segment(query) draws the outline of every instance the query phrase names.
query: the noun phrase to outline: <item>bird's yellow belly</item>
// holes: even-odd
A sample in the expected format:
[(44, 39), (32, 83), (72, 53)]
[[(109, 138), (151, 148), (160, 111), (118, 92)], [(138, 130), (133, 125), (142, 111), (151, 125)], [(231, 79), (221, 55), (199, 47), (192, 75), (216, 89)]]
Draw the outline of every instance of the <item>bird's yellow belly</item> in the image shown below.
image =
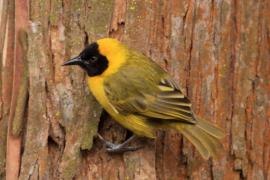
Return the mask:
[(105, 93), (103, 84), (105, 80), (101, 77), (90, 77), (92, 78), (88, 78), (88, 86), (90, 90), (97, 100), (101, 105), (113, 118), (115, 120), (120, 124), (134, 133), (140, 136), (145, 136), (151, 138), (155, 138), (155, 132), (156, 128), (150, 125), (148, 121), (147, 120), (135, 115), (123, 115), (117, 111), (109, 101)]

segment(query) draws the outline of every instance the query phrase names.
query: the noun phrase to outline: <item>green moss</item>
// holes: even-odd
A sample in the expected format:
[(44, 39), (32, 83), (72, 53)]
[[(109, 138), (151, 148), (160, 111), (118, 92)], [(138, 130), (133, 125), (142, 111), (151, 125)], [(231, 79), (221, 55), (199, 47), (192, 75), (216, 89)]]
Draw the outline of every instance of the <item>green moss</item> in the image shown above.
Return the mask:
[(19, 91), (17, 99), (15, 112), (14, 117), (12, 124), (12, 135), (18, 136), (20, 133), (22, 129), (23, 125), (23, 121), (26, 105), (26, 103), (28, 95), (28, 79), (24, 77), (23, 76), (23, 81), (20, 85)]
[(28, 95), (28, 71), (27, 66), (28, 66), (26, 58), (27, 50), (28, 46), (27, 41), (27, 35), (26, 31), (20, 30), (18, 34), (19, 42), (21, 48), (22, 46), (22, 57), (23, 65), (22, 78), (19, 87), (19, 89), (16, 104), (14, 118), (13, 118), (11, 131), (12, 135), (18, 136), (20, 133), (22, 129), (23, 125), (23, 120), (26, 106)]
[(128, 9), (132, 11), (136, 10), (137, 8), (137, 4), (135, 0), (132, 0), (129, 4)]
[(101, 35), (102, 34), (107, 34), (108, 30), (109, 22), (110, 24), (111, 17), (113, 10), (114, 1), (112, 0), (92, 0), (90, 5), (89, 6), (89, 8), (91, 4), (91, 8), (87, 9), (85, 15), (83, 22), (85, 24), (85, 28), (87, 32), (91, 32), (91, 34)]
[(1, 146), (0, 151), (0, 179), (6, 179), (4, 178), (5, 176), (6, 160), (6, 146), (7, 140), (6, 142), (7, 138), (7, 119), (8, 119), (7, 117), (3, 117), (0, 121), (0, 130), (1, 128), (0, 135), (0, 148)]
[(89, 104), (90, 110), (90, 114), (88, 115), (89, 119), (87, 118), (85, 122), (83, 122), (82, 131), (81, 147), (79, 147), (83, 150), (89, 150), (92, 148), (93, 144), (93, 139), (97, 132), (99, 122), (102, 110), (101, 106), (99, 105), (93, 96), (88, 93), (85, 97), (85, 102), (91, 102), (91, 104)]
[(97, 129), (94, 125), (93, 127), (93, 123), (87, 123), (85, 127), (86, 127), (87, 131), (86, 129), (85, 133), (82, 138), (81, 145), (81, 149), (84, 150), (90, 150), (92, 148), (93, 144), (93, 138), (96, 133), (97, 133)]
[(134, 172), (136, 171), (136, 167), (139, 165), (137, 164), (141, 161), (137, 158), (139, 157), (128, 157), (130, 158), (126, 158), (124, 159), (125, 165), (126, 175), (125, 179), (134, 179)]
[(79, 163), (80, 165), (81, 159), (80, 153), (79, 151), (73, 154), (75, 156), (71, 157), (64, 156), (62, 163), (61, 170), (62, 168), (61, 173), (61, 179), (71, 179), (75, 176), (78, 169)]
[(60, 16), (63, 10), (62, 4), (62, 0), (52, 0), (51, 3), (50, 8), (51, 6), (50, 10), (49, 21), (50, 19), (50, 24), (56, 26), (58, 25), (60, 20)]
[(226, 21), (226, 16), (227, 18), (228, 12), (229, 14), (231, 10), (231, 6), (228, 2), (224, 1), (222, 3), (221, 10), (222, 14), (221, 12), (221, 21), (222, 23)]

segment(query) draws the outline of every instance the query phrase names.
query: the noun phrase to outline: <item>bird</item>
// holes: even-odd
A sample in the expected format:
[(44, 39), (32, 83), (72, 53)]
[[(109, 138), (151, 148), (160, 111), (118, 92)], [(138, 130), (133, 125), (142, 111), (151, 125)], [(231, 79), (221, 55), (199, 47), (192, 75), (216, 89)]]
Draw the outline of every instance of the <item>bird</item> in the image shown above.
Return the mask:
[(181, 134), (192, 143), (204, 159), (214, 158), (218, 157), (223, 147), (221, 140), (225, 135), (223, 129), (199, 117), (193, 112), (191, 101), (182, 92), (175, 80), (153, 60), (142, 53), (129, 47), (117, 39), (111, 38), (102, 38), (86, 46), (79, 55), (65, 62), (62, 66), (76, 65), (83, 69), (87, 74), (87, 82), (89, 89), (98, 102), (113, 119), (125, 128), (134, 133), (131, 137), (121, 144), (115, 144), (105, 140), (99, 133), (98, 136), (106, 145), (107, 152), (116, 152), (135, 151), (141, 147), (131, 147), (127, 145), (136, 137), (145, 137), (155, 139), (159, 130), (174, 129)]

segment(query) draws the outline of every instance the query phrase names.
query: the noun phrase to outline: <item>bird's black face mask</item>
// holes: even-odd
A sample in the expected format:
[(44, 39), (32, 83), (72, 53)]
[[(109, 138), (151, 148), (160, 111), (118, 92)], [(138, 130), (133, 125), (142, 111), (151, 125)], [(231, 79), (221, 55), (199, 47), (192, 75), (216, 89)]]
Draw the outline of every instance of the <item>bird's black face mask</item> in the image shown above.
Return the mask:
[(108, 65), (108, 61), (106, 57), (100, 54), (98, 49), (98, 45), (97, 43), (93, 43), (89, 45), (80, 53), (80, 55), (67, 61), (63, 64), (63, 66), (72, 65), (78, 65), (82, 68), (87, 72), (88, 76), (96, 76), (101, 74), (107, 69)]

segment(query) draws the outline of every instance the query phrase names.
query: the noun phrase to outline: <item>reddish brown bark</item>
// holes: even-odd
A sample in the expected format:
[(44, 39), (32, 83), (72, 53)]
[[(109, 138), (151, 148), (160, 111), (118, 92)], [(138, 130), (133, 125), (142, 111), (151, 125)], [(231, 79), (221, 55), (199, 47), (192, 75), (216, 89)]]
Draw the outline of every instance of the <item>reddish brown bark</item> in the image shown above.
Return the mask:
[[(25, 108), (27, 95), (27, 85), (28, 83), (27, 74), (25, 73), (27, 65), (26, 61), (27, 45), (26, 32), (28, 20), (28, 9), (26, 0), (16, 1), (14, 5), (15, 9), (15, 32), (13, 37), (14, 39), (14, 49), (11, 49), (10, 54), (12, 56), (14, 56), (12, 80), (11, 103), (9, 117), (7, 136), (6, 175), (6, 179), (13, 180), (17, 179), (19, 175), (21, 154), (21, 134)], [(10, 61), (9, 56), (6, 56), (6, 61)]]
[[(270, 167), (270, 104), (270, 3), (266, 0), (228, 1), (168, 0), (75, 0), (57, 0), (43, 1), (39, 0), (19, 1), (0, 0), (0, 53), (1, 57), (0, 106), (0, 178), (19, 179), (134, 179), (269, 179)], [(174, 77), (192, 102), (195, 112), (202, 117), (216, 123), (225, 129), (227, 135), (224, 140), (225, 154), (218, 160), (203, 160), (193, 146), (174, 131), (159, 132), (157, 140), (139, 139), (132, 143), (145, 145), (143, 149), (118, 155), (107, 154), (99, 141), (93, 138), (98, 130), (107, 139), (117, 142), (123, 141), (127, 135), (126, 131), (105, 115), (100, 118), (101, 109), (88, 90), (85, 81), (86, 75), (78, 68), (64, 68), (60, 65), (67, 59), (79, 53), (85, 44), (107, 36), (118, 38), (129, 46), (142, 52), (153, 59)]]

